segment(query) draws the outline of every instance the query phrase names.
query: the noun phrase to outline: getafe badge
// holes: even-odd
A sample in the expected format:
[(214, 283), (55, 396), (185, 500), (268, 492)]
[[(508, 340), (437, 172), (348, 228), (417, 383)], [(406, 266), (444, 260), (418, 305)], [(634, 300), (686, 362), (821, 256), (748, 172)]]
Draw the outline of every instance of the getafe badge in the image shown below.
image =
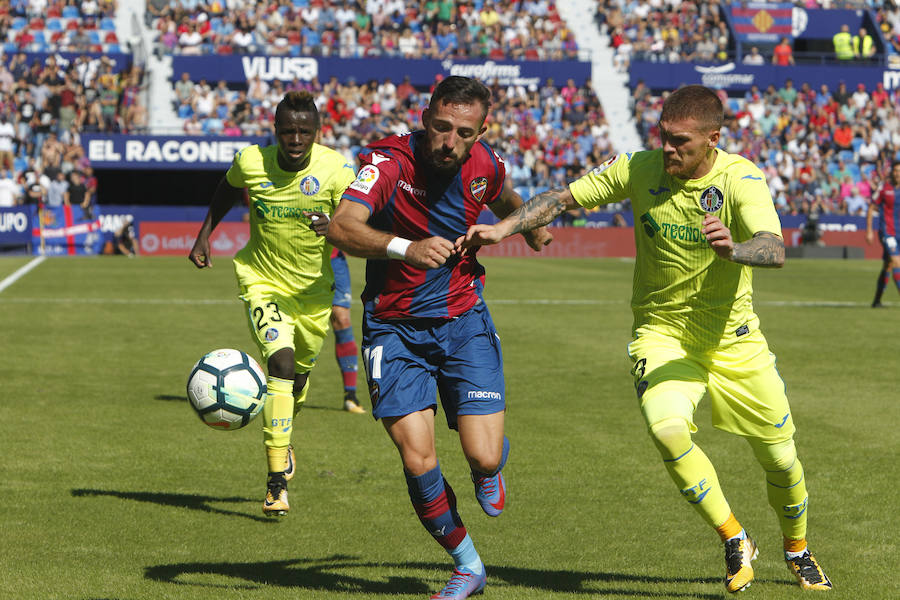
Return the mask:
[(487, 188), (487, 177), (479, 177), (471, 181), (470, 186), (470, 192), (477, 201), (481, 201)]
[(721, 209), (724, 203), (724, 196), (723, 192), (713, 185), (704, 190), (700, 197), (700, 205), (703, 210), (709, 213), (713, 213)]
[(303, 178), (300, 183), (299, 186), (302, 193), (308, 196), (315, 195), (319, 190), (320, 186), (319, 182), (316, 177), (310, 175)]

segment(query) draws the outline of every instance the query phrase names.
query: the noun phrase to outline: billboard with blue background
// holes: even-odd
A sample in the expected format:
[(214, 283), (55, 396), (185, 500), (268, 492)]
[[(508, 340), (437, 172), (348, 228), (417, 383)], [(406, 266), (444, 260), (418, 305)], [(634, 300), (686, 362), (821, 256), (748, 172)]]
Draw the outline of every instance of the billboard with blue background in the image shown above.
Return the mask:
[(334, 76), (343, 84), (352, 79), (358, 83), (389, 77), (394, 81), (400, 81), (407, 75), (413, 86), (426, 86), (434, 83), (436, 76), (460, 75), (502, 85), (540, 86), (550, 77), (559, 86), (571, 77), (579, 85), (591, 77), (591, 63), (576, 61), (501, 61), (487, 60), (368, 58), (356, 59), (350, 58), (254, 55), (236, 56), (192, 56), (174, 55), (172, 67), (172, 79), (177, 80), (186, 71), (195, 82), (201, 78), (211, 82), (223, 80), (230, 84), (243, 84), (257, 76), (266, 81), (310, 81), (315, 78), (324, 83)]
[(236, 152), (252, 144), (264, 145), (270, 142), (269, 137), (251, 136), (232, 137), (222, 136), (167, 136), (104, 134), (81, 134), (81, 144), (93, 168), (104, 169), (218, 170), (229, 168)]

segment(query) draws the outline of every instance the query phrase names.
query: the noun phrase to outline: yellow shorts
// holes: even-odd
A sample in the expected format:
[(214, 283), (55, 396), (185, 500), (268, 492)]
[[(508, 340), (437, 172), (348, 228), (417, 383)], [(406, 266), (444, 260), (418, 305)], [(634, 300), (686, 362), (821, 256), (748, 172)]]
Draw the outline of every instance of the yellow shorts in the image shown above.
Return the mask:
[(795, 430), (783, 382), (775, 367), (775, 356), (770, 352), (764, 335), (757, 329), (731, 344), (703, 353), (686, 350), (677, 339), (642, 328), (627, 348), (633, 364), (632, 373), (643, 416), (648, 427), (667, 418), (680, 416), (686, 420), (693, 431), (697, 430), (692, 414), (708, 389), (712, 411), (712, 423), (716, 428), (743, 436), (770, 441), (783, 441), (791, 438)]
[(250, 331), (265, 362), (276, 352), (284, 348), (291, 348), (295, 353), (296, 373), (306, 373), (312, 369), (321, 350), (325, 338), (328, 332), (332, 301), (332, 293), (312, 297), (296, 297), (288, 295), (271, 285), (258, 283), (242, 289), (241, 298), (244, 302), (247, 312)]

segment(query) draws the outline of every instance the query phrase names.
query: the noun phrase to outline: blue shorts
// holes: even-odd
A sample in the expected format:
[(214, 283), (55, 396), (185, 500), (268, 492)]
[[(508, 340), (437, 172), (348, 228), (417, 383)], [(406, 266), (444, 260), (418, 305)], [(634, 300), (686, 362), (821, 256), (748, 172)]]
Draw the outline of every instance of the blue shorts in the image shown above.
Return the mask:
[(898, 244), (898, 239), (894, 236), (888, 236), (881, 233), (880, 239), (883, 249), (883, 255), (882, 257), (884, 261), (890, 261), (892, 257), (900, 255), (900, 244)]
[(331, 263), (334, 274), (334, 295), (332, 305), (347, 308), (351, 308), (352, 302), (352, 297), (350, 275), (347, 260), (343, 252), (339, 252), (331, 259)]
[(474, 415), (493, 414), (505, 410), (505, 389), (501, 344), (487, 307), (482, 302), (455, 319), (423, 319), (396, 321), (382, 321), (365, 314), (363, 324), (362, 352), (373, 410), (372, 414), (377, 419), (402, 416), (430, 408), (436, 410), (436, 394), (439, 394), (449, 428), (457, 429), (457, 415)]

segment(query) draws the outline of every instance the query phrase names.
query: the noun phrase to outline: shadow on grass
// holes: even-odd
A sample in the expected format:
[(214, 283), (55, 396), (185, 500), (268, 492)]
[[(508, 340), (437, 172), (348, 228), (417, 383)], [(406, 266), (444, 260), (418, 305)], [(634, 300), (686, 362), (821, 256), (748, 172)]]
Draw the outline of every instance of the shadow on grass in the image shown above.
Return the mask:
[[(181, 563), (145, 567), (145, 578), (159, 582), (190, 586), (254, 589), (264, 586), (277, 586), (349, 594), (433, 594), (450, 572), (450, 565), (443, 563), (390, 563), (365, 561), (353, 556), (335, 555), (318, 559), (311, 558), (281, 561), (242, 563)], [(564, 570), (541, 570), (487, 565), (488, 589), (499, 590), (511, 587), (521, 587), (550, 592), (605, 596), (722, 599), (723, 593), (705, 593), (652, 590), (627, 589), (627, 584), (643, 585), (654, 584), (666, 585), (697, 584), (722, 585), (722, 578), (697, 578), (663, 577), (617, 573)], [(340, 571), (370, 569), (374, 572), (371, 577), (347, 574)], [(412, 570), (430, 572), (414, 576), (389, 574), (396, 571), (407, 572)], [(229, 582), (215, 583), (204, 580), (210, 576), (231, 578)]]
[(72, 489), (71, 493), (73, 497), (108, 496), (128, 500), (153, 503), (160, 505), (184, 508), (222, 515), (243, 517), (254, 521), (267, 523), (274, 522), (272, 519), (233, 510), (222, 509), (209, 504), (211, 503), (246, 503), (259, 501), (241, 497), (218, 497), (193, 494), (185, 494), (154, 492), (128, 492), (112, 490), (82, 489)]
[(164, 401), (180, 401), (187, 402), (187, 398), (185, 394), (176, 395), (172, 394), (159, 394), (153, 397), (155, 400)]

